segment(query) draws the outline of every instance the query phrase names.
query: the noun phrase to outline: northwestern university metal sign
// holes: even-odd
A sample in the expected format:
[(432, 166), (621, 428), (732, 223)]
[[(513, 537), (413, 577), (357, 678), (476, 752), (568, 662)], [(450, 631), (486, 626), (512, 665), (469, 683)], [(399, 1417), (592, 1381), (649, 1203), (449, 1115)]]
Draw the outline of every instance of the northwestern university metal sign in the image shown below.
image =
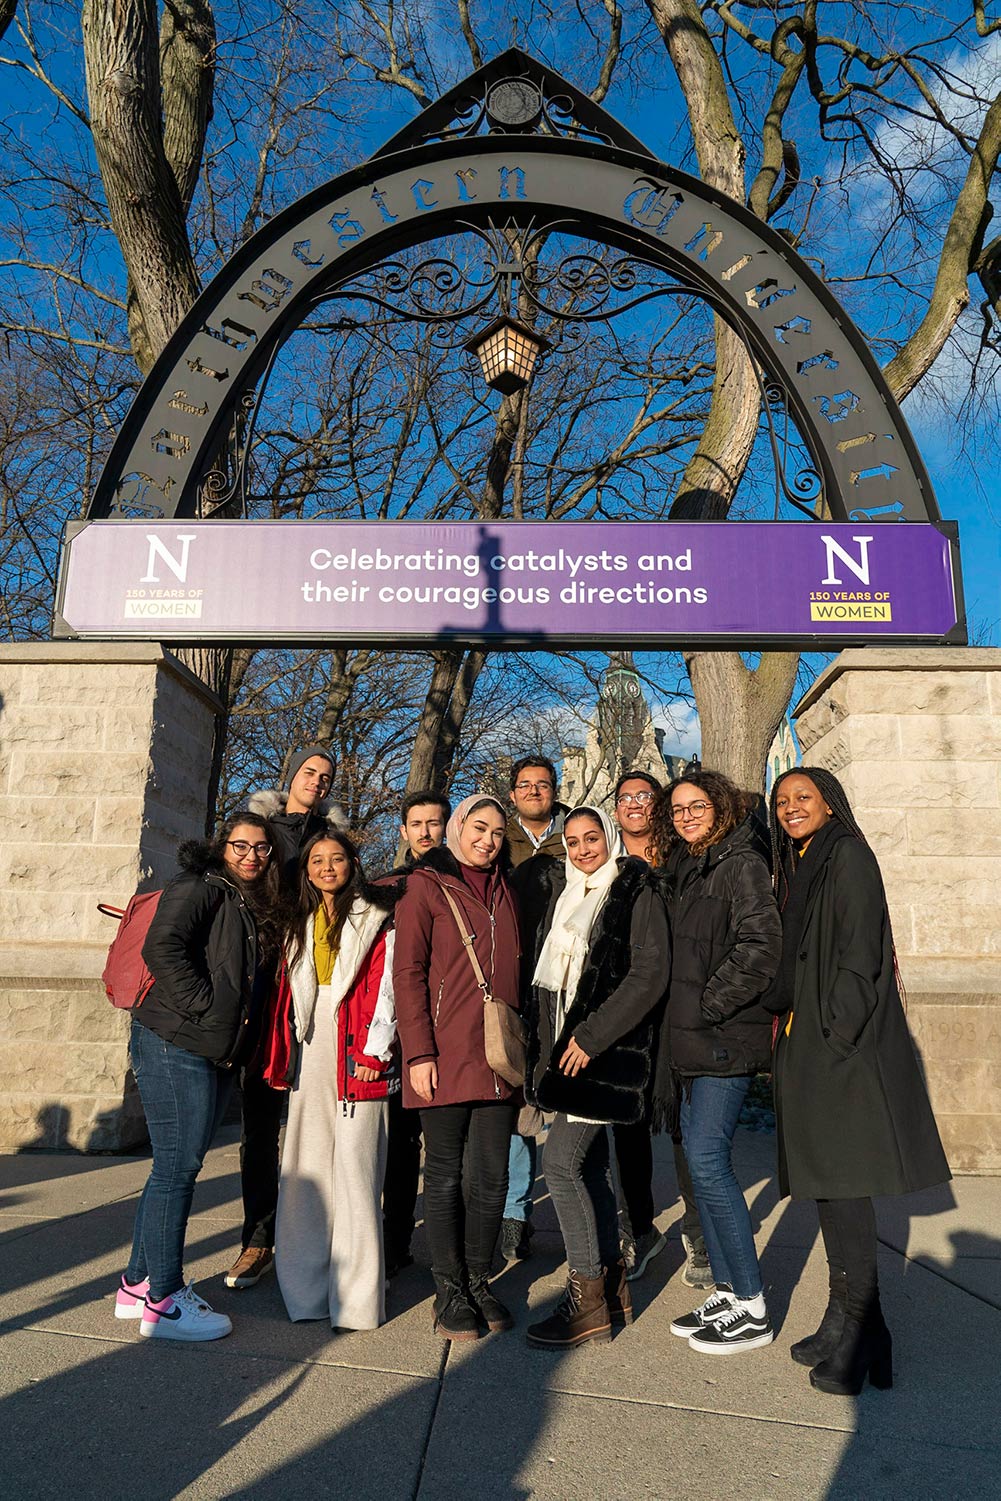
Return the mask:
[(450, 641), (545, 646), (576, 644), (797, 646), (962, 640), (962, 610), (955, 528), (953, 524), (697, 523), (435, 523), (113, 521), (77, 523), (71, 528), (64, 552), (54, 633), (63, 637), (213, 642), (274, 642), (424, 645)]

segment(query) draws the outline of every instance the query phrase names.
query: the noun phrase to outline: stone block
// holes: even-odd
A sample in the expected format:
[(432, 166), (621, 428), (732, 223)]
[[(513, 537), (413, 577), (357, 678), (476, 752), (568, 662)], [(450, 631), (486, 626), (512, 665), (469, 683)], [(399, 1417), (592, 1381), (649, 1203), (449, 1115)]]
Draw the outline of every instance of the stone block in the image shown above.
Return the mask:
[(984, 1059), (966, 1063), (960, 1068), (942, 1057), (927, 1060), (925, 1073), (930, 1096), (935, 1113), (994, 1115), (1001, 1131), (1001, 1063)]
[(83, 1152), (128, 1152), (144, 1145), (148, 1140), (148, 1133), (140, 1099), (133, 1083), (122, 1096), (114, 1095), (97, 1096), (89, 1100), (85, 1098), (73, 1101), (67, 1126), (67, 1144)]
[(846, 672), (840, 680), (841, 700), (847, 715), (891, 714), (972, 715), (989, 713), (988, 675), (982, 672), (954, 671), (946, 669), (937, 671), (872, 671)]
[(27, 1049), (23, 1043), (4, 1040), (0, 1045), (0, 1093), (29, 1093), (62, 1099), (69, 1095), (114, 1094), (123, 1089), (128, 1066), (127, 1049), (123, 1046), (74, 1040), (69, 1047), (64, 1040), (33, 1044)]
[(102, 796), (93, 801), (93, 843), (100, 845), (139, 844), (143, 825), (144, 799), (136, 794), (126, 796)]
[(8, 1040), (41, 1041), (67, 1038), (68, 1008), (52, 1006), (53, 992), (36, 988), (0, 985), (0, 1035)]
[(60, 753), (67, 758), (74, 758), (81, 752), (94, 752), (104, 749), (105, 720), (110, 710), (87, 703), (70, 702), (57, 707), (49, 705), (21, 704), (4, 715), (4, 737), (19, 745), (49, 749), (54, 745), (60, 747)]
[(0, 890), (0, 941), (7, 943), (30, 943), (33, 937), (43, 943), (57, 933), (63, 942), (86, 937), (87, 915), (90, 907), (99, 899), (95, 896), (59, 890), (46, 893), (44, 907), (44, 927), (40, 922), (41, 913), (38, 893), (31, 891)]
[(946, 774), (942, 764), (933, 761), (887, 760), (879, 763), (857, 762), (852, 764), (851, 773), (855, 799), (860, 806), (874, 809), (944, 808), (995, 808), (1001, 805), (997, 767), (990, 762), (978, 761), (952, 764)]
[[(995, 868), (993, 860), (978, 861), (954, 854), (937, 856), (933, 859), (887, 854), (880, 863), (885, 885), (891, 902), (912, 904), (921, 903), (938, 905), (944, 916), (947, 912), (953, 921), (957, 912), (978, 905), (986, 905), (997, 896), (997, 881), (1001, 878), (1001, 863)], [(1001, 927), (1001, 906), (998, 906), (998, 922)]]
[[(1001, 816), (1001, 807), (985, 808), (952, 808), (909, 810), (905, 816), (907, 831), (907, 848), (916, 857), (948, 857), (960, 853), (967, 858), (1001, 862)], [(985, 879), (996, 884), (1001, 878), (1001, 863), (992, 876), (989, 865), (984, 866)]]
[(94, 837), (95, 803), (93, 798), (85, 797), (58, 798), (46, 796), (21, 797), (15, 794), (0, 796), (0, 823), (5, 839), (16, 842), (33, 841), (55, 844), (89, 844)]
[(806, 760), (812, 759), (805, 754), (820, 740), (837, 730), (846, 715), (844, 696), (840, 689), (839, 679), (823, 697), (799, 714), (796, 720), (796, 732)]
[(956, 956), (1001, 955), (1001, 908), (996, 898), (989, 904), (972, 904), (954, 913), (945, 913), (933, 902), (923, 899), (910, 904), (914, 931), (912, 951), (929, 956)]
[(59, 1099), (46, 1096), (34, 1097), (12, 1093), (0, 1096), (0, 1151), (9, 1152), (28, 1150), (55, 1150), (67, 1146), (66, 1132), (69, 1120), (69, 1108)]
[(24, 690), (22, 702), (57, 708), (76, 703), (119, 709), (127, 705), (151, 718), (155, 687), (155, 671), (147, 664), (103, 663), (99, 665), (46, 663), (30, 674)]
[[(932, 759), (943, 763), (943, 768), (958, 761), (1001, 760), (1001, 715), (992, 718), (986, 714), (942, 715), (901, 713), (898, 720), (902, 756), (926, 761)], [(867, 723), (871, 716), (866, 716), (860, 723)]]
[(0, 710), (6, 712), (23, 701), (27, 668), (23, 664), (0, 661)]
[(857, 820), (878, 858), (882, 861), (883, 857), (890, 854), (905, 855), (911, 852), (909, 837), (909, 826), (906, 819), (899, 810), (883, 808), (874, 809), (853, 805), (853, 811)]
[(143, 795), (150, 776), (150, 753), (115, 754), (99, 752), (70, 757), (64, 752), (35, 752), (26, 747), (17, 747), (14, 751), (10, 775), (14, 786), (25, 795), (47, 795), (55, 797), (98, 796), (102, 794)]
[(84, 849), (70, 844), (12, 844), (0, 845), (0, 890), (40, 892), (39, 915), (44, 923), (49, 893), (85, 886), (101, 900), (101, 892), (136, 888), (139, 867), (137, 846), (89, 846)]
[(913, 997), (908, 1007), (908, 1023), (917, 1046), (923, 1056), (934, 1060), (934, 1070), (945, 1065), (961, 1074), (967, 1065), (973, 1065), (985, 1060), (992, 1061), (995, 1067), (1001, 1067), (1001, 984), (994, 1004), (975, 1006), (960, 1003), (929, 1005)]
[(995, 1114), (958, 1113), (950, 1114), (943, 1112), (936, 1117), (948, 1161), (954, 1175), (967, 1174), (1001, 1176), (1001, 1117)]
[(90, 1042), (102, 1041), (112, 1045), (127, 1047), (130, 1024), (129, 1014), (112, 1006), (102, 985), (98, 984), (82, 989), (75, 989), (67, 994), (66, 1019), (66, 1035), (72, 1039), (85, 1039)]
[(120, 708), (109, 707), (103, 711), (101, 748), (112, 753), (147, 753), (150, 745), (152, 722), (148, 704), (142, 702)]

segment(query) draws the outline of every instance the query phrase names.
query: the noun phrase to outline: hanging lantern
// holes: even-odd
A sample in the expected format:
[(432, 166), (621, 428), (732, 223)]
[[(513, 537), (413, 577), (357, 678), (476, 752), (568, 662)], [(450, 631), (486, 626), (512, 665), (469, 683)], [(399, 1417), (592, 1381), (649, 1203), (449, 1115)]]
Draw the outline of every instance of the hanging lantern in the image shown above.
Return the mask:
[(465, 343), (464, 347), (478, 356), (486, 385), (507, 395), (527, 386), (531, 381), (539, 355), (552, 346), (551, 342), (521, 322), (509, 317), (500, 317)]

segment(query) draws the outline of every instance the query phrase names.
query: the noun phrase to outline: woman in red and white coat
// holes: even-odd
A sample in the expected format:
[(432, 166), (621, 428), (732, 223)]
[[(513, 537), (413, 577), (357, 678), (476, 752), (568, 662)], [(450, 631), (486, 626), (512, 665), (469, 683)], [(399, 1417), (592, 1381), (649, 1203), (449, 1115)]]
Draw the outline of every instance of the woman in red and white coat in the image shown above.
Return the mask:
[[(392, 995), (392, 934), (390, 914), (398, 893), (392, 888), (372, 888), (364, 879), (355, 845), (345, 834), (327, 829), (308, 842), (300, 855), (297, 903), (285, 947), (292, 1048), (288, 1066), (292, 1090), (282, 1159), (276, 1229), (276, 1271), (287, 1310), (292, 1321), (329, 1318), (332, 1328), (372, 1329), (385, 1320), (385, 1304), (381, 1206), (388, 1126), (388, 1094), (400, 1086), (398, 1066), (394, 1064), (395, 1012)], [(278, 1004), (278, 1029), (284, 1008)]]

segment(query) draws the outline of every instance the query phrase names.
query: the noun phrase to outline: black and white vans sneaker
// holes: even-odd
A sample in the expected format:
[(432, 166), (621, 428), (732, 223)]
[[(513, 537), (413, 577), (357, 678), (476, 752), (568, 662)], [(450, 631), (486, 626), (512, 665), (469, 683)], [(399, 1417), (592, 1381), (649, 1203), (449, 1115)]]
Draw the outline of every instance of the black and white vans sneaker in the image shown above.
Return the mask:
[(688, 1339), (696, 1333), (711, 1325), (729, 1312), (733, 1303), (733, 1291), (727, 1284), (719, 1284), (702, 1305), (689, 1314), (683, 1315), (671, 1322), (670, 1329), (672, 1334)]
[(691, 1349), (704, 1353), (717, 1354), (731, 1354), (768, 1345), (773, 1341), (774, 1335), (766, 1310), (754, 1314), (746, 1303), (734, 1300), (725, 1311), (701, 1329), (691, 1334), (688, 1342)]

